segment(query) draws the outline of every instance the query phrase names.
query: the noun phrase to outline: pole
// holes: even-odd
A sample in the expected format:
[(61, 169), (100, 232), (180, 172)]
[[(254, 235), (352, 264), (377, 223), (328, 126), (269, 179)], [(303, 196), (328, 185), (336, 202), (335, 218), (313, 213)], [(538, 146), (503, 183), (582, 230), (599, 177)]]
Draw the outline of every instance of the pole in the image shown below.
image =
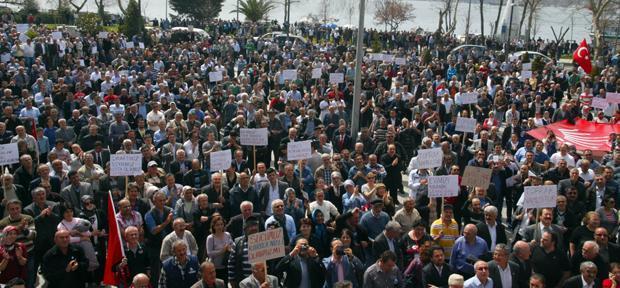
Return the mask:
[(166, 21), (168, 21), (168, 0), (166, 0), (165, 5), (165, 13)]
[(240, 0), (237, 0), (236, 3), (236, 19), (238, 23), (239, 21), (239, 10)]
[[(117, 219), (115, 215), (114, 217), (116, 221), (117, 221), (115, 227), (116, 225), (117, 234), (119, 239), (119, 243), (121, 248), (121, 252), (124, 259), (126, 256), (123, 245), (122, 243), (123, 243), (121, 234)], [(112, 210), (114, 215), (117, 213), (114, 206), (114, 203), (111, 191), (109, 190), (108, 189), (109, 201), (108, 205), (111, 205)]]
[(468, 11), (467, 17), (466, 20), (466, 30), (465, 35), (466, 43), (469, 43), (469, 35), (470, 21), (471, 3), (473, 1), (469, 0)]
[[(508, 48), (510, 47), (511, 34), (512, 30), (513, 14), (514, 7), (514, 3), (511, 3), (510, 12), (509, 22), (508, 37), (507, 44), (508, 42)], [(506, 49), (508, 50), (510, 49)]]
[(127, 195), (128, 191), (128, 186), (129, 180), (128, 176), (125, 176), (125, 191), (124, 189), (125, 194), (123, 195)]
[[(256, 161), (256, 147), (257, 146), (253, 145), (253, 169), (254, 167), (253, 171), (256, 171), (257, 164)], [(279, 159), (275, 159), (277, 163), (277, 161)]]
[(352, 112), (351, 131), (351, 136), (354, 142), (356, 141), (359, 128), (359, 117), (361, 93), (361, 66), (363, 58), (364, 52), (363, 50), (364, 24), (365, 0), (360, 0), (359, 13), (359, 20), (356, 47), (355, 77), (354, 80), (354, 91)]

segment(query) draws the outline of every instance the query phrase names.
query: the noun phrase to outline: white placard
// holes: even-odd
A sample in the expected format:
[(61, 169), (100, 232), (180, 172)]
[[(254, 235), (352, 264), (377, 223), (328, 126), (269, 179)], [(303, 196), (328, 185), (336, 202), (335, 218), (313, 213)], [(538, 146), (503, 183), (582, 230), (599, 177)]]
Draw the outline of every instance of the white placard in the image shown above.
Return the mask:
[(329, 83), (333, 84), (337, 84), (345, 82), (344, 81), (344, 74), (342, 73), (330, 73), (329, 76)]
[(96, 46), (92, 46), (94, 47), (91, 47), (91, 54), (95, 54), (98, 53), (98, 50)]
[(12, 56), (11, 55), (10, 53), (5, 53), (1, 55), (0, 56), (0, 60), (5, 63), (9, 62), (10, 61)]
[(16, 24), (16, 31), (19, 33), (23, 33), (27, 31), (28, 31), (29, 27), (29, 24), (23, 23), (21, 24)]
[(459, 102), (460, 100), (461, 104), (476, 104), (478, 101), (478, 93), (474, 92), (469, 92), (471, 93), (461, 93), (459, 97)]
[(307, 140), (309, 141), (301, 141), (289, 142), (287, 145), (287, 160), (291, 161), (296, 160), (302, 160), (307, 159), (311, 157), (311, 140)]
[(432, 149), (422, 149), (418, 150), (418, 154), (416, 158), (417, 165), (417, 169), (429, 169), (441, 166), (443, 159), (443, 153), (441, 148), (436, 148)]
[(223, 73), (220, 71), (215, 71), (213, 72), (209, 72), (208, 77), (210, 82), (215, 82), (222, 81), (223, 79)]
[(15, 163), (19, 163), (19, 155), (17, 143), (8, 143), (10, 144), (6, 144), (0, 145), (0, 166), (15, 164)]
[(406, 58), (398, 57), (394, 59), (394, 63), (398, 65), (406, 65)]
[(295, 69), (286, 69), (288, 70), (283, 70), (282, 75), (283, 79), (286, 80), (296, 80), (297, 78), (297, 70)]
[(557, 203), (557, 185), (544, 185), (542, 186), (525, 186), (523, 194), (523, 206), (525, 209), (532, 208), (546, 208), (555, 207)]
[(312, 79), (317, 79), (321, 78), (322, 74), (322, 69), (320, 68), (313, 68), (312, 71)]
[(108, 38), (108, 32), (106, 31), (102, 31), (98, 33), (98, 38), (99, 38), (103, 39)]
[(620, 93), (615, 93), (607, 92), (606, 94), (606, 98), (605, 98), (608, 103), (612, 104), (616, 104), (620, 103)]
[(141, 49), (145, 49), (145, 44), (143, 42), (139, 42), (139, 48)]
[(21, 42), (25, 42), (29, 39), (31, 39), (24, 33), (20, 33), (19, 35), (19, 39)]
[(81, 67), (85, 67), (86, 66), (85, 63), (84, 59), (79, 59), (79, 64)]
[(372, 61), (383, 61), (383, 54), (379, 53), (373, 53), (372, 55), (371, 53), (371, 57)]
[(606, 100), (606, 99), (598, 97), (593, 97), (592, 100), (592, 107), (595, 108), (604, 110), (608, 108), (609, 104)]
[(268, 128), (249, 129), (251, 128), (240, 128), (240, 141), (241, 145), (256, 146), (268, 146)]
[(231, 151), (229, 150), (224, 150), (220, 151), (216, 151), (212, 152), (209, 154), (210, 162), (210, 167), (209, 167), (211, 171), (225, 170), (229, 168), (230, 168), (232, 160)]
[(282, 228), (277, 228), (249, 235), (248, 236), (248, 261), (251, 263), (258, 263), (277, 258), (283, 257), (285, 254), (284, 237)]
[(532, 67), (532, 63), (523, 63), (522, 66), (522, 70), (533, 70), (531, 69)]
[(129, 41), (130, 42), (126, 42), (125, 45), (126, 49), (133, 49), (135, 46), (133, 42)]
[(528, 70), (522, 70), (521, 75), (521, 80), (532, 78), (532, 71)]
[(133, 176), (138, 175), (143, 173), (142, 166), (142, 156), (141, 152), (136, 154), (110, 154), (110, 176)]
[(459, 117), (457, 119), (456, 126), (455, 130), (460, 132), (473, 133), (475, 132), (475, 128), (477, 122), (475, 118)]
[(448, 175), (444, 176), (428, 176), (428, 198), (451, 197), (458, 196), (459, 192), (458, 175)]
[(58, 31), (53, 31), (52, 34), (52, 39), (57, 40), (59, 40), (63, 38), (62, 32)]
[(394, 62), (394, 57), (395, 59), (394, 55), (388, 54), (383, 54), (383, 62), (390, 63)]

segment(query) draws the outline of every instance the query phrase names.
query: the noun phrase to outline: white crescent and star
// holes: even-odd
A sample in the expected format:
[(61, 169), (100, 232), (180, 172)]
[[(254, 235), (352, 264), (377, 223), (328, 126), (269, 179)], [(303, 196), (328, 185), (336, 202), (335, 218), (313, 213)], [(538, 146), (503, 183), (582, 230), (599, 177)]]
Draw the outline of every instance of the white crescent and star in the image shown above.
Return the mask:
[[(586, 47), (579, 47), (577, 50), (577, 56), (581, 58), (588, 59), (589, 59), (588, 55), (587, 54), (588, 52)], [(586, 55), (581, 55), (581, 51), (585, 51), (584, 50), (586, 51)]]

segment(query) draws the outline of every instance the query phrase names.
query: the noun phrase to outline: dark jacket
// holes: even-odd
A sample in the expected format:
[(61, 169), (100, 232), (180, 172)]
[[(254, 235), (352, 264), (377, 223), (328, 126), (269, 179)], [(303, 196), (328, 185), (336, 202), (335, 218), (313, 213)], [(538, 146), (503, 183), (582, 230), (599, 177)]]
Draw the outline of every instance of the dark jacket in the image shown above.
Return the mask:
[[(490, 252), (492, 241), (488, 225), (487, 226), (486, 222), (482, 222), (476, 225), (478, 229), (478, 233), (477, 235), (485, 240)], [(496, 244), (502, 243), (503, 244), (507, 244), (507, 238), (505, 228), (502, 224), (496, 222)]]
[[(299, 287), (302, 279), (302, 275), (301, 260), (300, 256), (291, 257), (290, 255), (285, 255), (276, 266), (276, 273), (281, 274), (282, 272), (286, 272), (287, 276), (283, 287), (291, 288), (295, 288)], [(320, 258), (316, 257), (307, 259), (307, 269), (308, 277), (310, 280), (310, 285), (307, 287), (316, 288), (323, 287), (325, 276), (325, 268)]]
[[(389, 250), (388, 240), (384, 233), (380, 233), (374, 240), (372, 248), (373, 261), (379, 259), (380, 255), (385, 251)], [(403, 258), (402, 251), (399, 247), (399, 243), (400, 239), (394, 239), (394, 249), (397, 256), (397, 260), (396, 263), (398, 267), (404, 267), (402, 264)]]
[[(84, 287), (85, 283), (85, 275), (87, 275), (88, 261), (85, 256), (84, 252), (81, 247), (70, 244), (66, 255), (61, 252), (58, 246), (54, 246), (45, 254), (41, 263), (41, 273), (45, 278), (49, 288)], [(75, 260), (78, 262), (78, 266), (77, 270), (70, 272), (66, 272), (66, 267), (71, 260)]]
[[(269, 202), (269, 194), (270, 184), (268, 181), (266, 184), (261, 187), (258, 194), (260, 207), (255, 207), (254, 210), (257, 211), (265, 211), (268, 206), (268, 205), (272, 205)], [(278, 186), (279, 199), (284, 199), (285, 191), (288, 187), (288, 183), (278, 180), (277, 184)]]
[[(567, 279), (564, 283), (563, 288), (582, 288), (583, 286), (582, 281), (581, 274), (574, 276)], [(594, 286), (592, 287), (600, 287), (600, 283), (602, 283), (597, 279), (594, 280)]]
[[(493, 288), (506, 288), (502, 286), (502, 285), (499, 267), (497, 263), (493, 260), (488, 263), (489, 269), (489, 276), (493, 281)], [(508, 261), (508, 266), (510, 267), (511, 279), (512, 284), (511, 287), (516, 288), (527, 288), (525, 287), (519, 287), (519, 265), (511, 261)]]
[(453, 272), (448, 264), (443, 264), (442, 269), (441, 276), (438, 271), (432, 263), (428, 263), (423, 269), (424, 278), (427, 284), (442, 288), (444, 287), (448, 287), (448, 278)]

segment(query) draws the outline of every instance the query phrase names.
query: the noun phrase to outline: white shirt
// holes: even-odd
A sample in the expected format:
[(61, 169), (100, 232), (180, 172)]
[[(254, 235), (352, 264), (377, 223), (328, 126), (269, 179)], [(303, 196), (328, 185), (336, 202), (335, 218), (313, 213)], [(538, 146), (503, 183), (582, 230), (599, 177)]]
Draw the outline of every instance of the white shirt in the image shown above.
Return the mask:
[(562, 159), (566, 160), (568, 168), (569, 167), (575, 167), (575, 161), (573, 157), (571, 155), (567, 154), (563, 156), (562, 157), (561, 152), (557, 151), (559, 152), (554, 153), (550, 158), (550, 162), (557, 166), (558, 162)]
[(582, 287), (585, 288), (593, 288), (594, 286), (594, 281), (591, 282), (593, 283), (587, 284), (588, 283), (584, 280), (583, 276), (580, 276), (581, 281), (582, 283)]
[(279, 188), (277, 182), (276, 185), (271, 185), (271, 183), (266, 184), (269, 186), (269, 199), (267, 205), (267, 209), (266, 214), (268, 215), (272, 215), (273, 212), (272, 211), (271, 205), (272, 201), (273, 201), (280, 198), (279, 195)]
[(510, 266), (511, 265), (507, 264), (505, 269), (502, 269), (498, 264), (498, 268), (500, 276), (502, 287), (503, 288), (512, 288), (512, 277), (511, 273)]
[(494, 251), (497, 243), (497, 223), (494, 223), (496, 224), (492, 226), (487, 223), (487, 225), (491, 239), (491, 244), (489, 252), (490, 251)]
[(333, 214), (335, 216), (334, 217), (339, 215), (339, 213), (336, 207), (331, 202), (327, 200), (323, 200), (321, 204), (318, 203), (318, 201), (314, 201), (310, 203), (309, 207), (310, 211), (314, 211), (315, 209), (319, 209), (323, 213), (325, 222), (331, 221), (330, 220)]

